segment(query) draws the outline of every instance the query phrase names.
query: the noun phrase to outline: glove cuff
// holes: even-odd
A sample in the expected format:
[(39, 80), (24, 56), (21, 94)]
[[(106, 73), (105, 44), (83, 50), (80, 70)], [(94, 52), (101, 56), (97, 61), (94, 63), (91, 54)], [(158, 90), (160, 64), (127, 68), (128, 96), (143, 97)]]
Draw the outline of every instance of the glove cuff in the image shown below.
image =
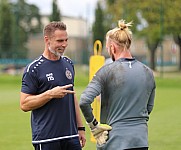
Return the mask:
[(97, 120), (94, 118), (92, 122), (88, 123), (88, 124), (92, 131), (92, 129), (93, 129), (99, 124)]

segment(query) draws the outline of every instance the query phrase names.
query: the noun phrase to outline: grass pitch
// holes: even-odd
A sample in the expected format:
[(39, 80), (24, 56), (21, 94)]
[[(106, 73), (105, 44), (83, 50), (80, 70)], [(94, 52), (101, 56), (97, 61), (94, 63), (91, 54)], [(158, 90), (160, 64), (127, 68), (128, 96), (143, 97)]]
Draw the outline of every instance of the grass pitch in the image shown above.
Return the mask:
[[(156, 82), (157, 86), (156, 93), (155, 106), (150, 118), (148, 126), (149, 126), (149, 140), (150, 150), (162, 150), (181, 149), (181, 129), (181, 121), (180, 117), (181, 111), (180, 107), (181, 105), (181, 72), (173, 75), (170, 73), (168, 77), (165, 73), (163, 78), (156, 77)], [(30, 113), (28, 112), (26, 113), (21, 111), (19, 107), (19, 96), (21, 84), (21, 76), (0, 75), (0, 150), (11, 150), (9, 149), (17, 150), (33, 150), (31, 143)], [(76, 69), (77, 73), (76, 72), (75, 86), (77, 97), (80, 98), (80, 94), (85, 88), (88, 82), (88, 71), (82, 71), (80, 67)], [(90, 142), (90, 132), (83, 117), (84, 123), (86, 127), (86, 132), (87, 142), (84, 150), (95, 150), (95, 143)]]

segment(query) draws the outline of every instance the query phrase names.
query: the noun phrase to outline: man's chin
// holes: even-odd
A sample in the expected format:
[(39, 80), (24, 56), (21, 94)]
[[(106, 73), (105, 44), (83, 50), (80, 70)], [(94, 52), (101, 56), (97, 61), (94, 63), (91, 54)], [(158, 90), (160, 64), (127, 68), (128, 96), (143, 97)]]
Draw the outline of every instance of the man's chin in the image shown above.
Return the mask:
[(63, 56), (64, 53), (54, 52), (53, 53), (56, 57), (60, 57)]
[(58, 51), (55, 55), (58, 57), (64, 56), (63, 55), (63, 53), (58, 53)]
[(62, 56), (65, 54), (62, 52), (60, 53), (59, 51), (59, 55)]
[(64, 53), (64, 51), (56, 51), (56, 53), (62, 56)]

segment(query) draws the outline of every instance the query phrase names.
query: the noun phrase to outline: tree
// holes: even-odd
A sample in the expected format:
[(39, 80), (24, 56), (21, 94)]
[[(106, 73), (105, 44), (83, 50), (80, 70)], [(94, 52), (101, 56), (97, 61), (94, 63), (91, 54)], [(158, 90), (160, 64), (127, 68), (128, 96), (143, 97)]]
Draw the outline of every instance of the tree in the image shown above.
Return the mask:
[(127, 20), (128, 21), (133, 20), (134, 22), (133, 31), (137, 37), (144, 37), (150, 52), (150, 66), (154, 71), (155, 69), (155, 54), (157, 47), (161, 44), (163, 39), (165, 35), (167, 35), (173, 34), (176, 39), (179, 41), (178, 35), (180, 35), (180, 31), (181, 25), (179, 22), (181, 13), (180, 12), (181, 8), (179, 0), (168, 0), (163, 2), (163, 0), (154, 0), (150, 1), (138, 0), (106, 0), (107, 12), (106, 17), (106, 21), (107, 19), (109, 23), (112, 22), (118, 22), (116, 21), (120, 19), (120, 17)]
[(95, 40), (100, 40), (103, 45), (104, 41), (105, 35), (104, 18), (104, 13), (102, 9), (99, 1), (98, 0), (97, 5), (95, 12), (95, 23), (94, 21), (92, 29), (93, 33), (93, 42), (97, 41)]
[[(160, 44), (162, 43), (164, 35), (163, 24), (163, 9), (161, 1), (153, 0), (155, 1), (145, 1), (137, 0), (138, 5), (140, 5), (139, 10), (137, 10), (136, 13), (139, 11), (141, 14), (142, 18), (140, 18), (140, 20), (142, 19), (146, 20), (147, 24), (147, 26), (143, 27), (139, 30), (137, 32), (138, 35), (144, 37), (146, 41), (148, 48), (150, 51), (150, 65), (151, 69), (155, 70), (155, 61), (156, 63), (155, 56), (156, 50), (159, 45)], [(151, 6), (153, 7), (148, 7)], [(140, 23), (141, 25), (141, 20)]]
[[(181, 43), (179, 44), (179, 37), (181, 26), (180, 20), (181, 18), (181, 10), (180, 1), (178, 0), (169, 0), (165, 1), (161, 0), (157, 1), (158, 0), (146, 1), (136, 0), (137, 3), (139, 7), (137, 7), (141, 10), (143, 18), (145, 19), (148, 24), (149, 25), (142, 30), (138, 32), (144, 36), (145, 37), (146, 37), (148, 48), (150, 49), (151, 55), (151, 68), (155, 70), (155, 60), (154, 58), (157, 46), (162, 43), (163, 40), (166, 35), (173, 35), (174, 39), (178, 39), (174, 41), (178, 41), (178, 45), (180, 45), (181, 45)], [(181, 68), (181, 61), (180, 63), (180, 70)], [(181, 55), (180, 53), (180, 57), (181, 59)], [(151, 6), (153, 7), (148, 7)]]
[(126, 6), (122, 7), (123, 3), (123, 0), (106, 0), (105, 3), (106, 6), (105, 11), (105, 24), (107, 29), (113, 28), (113, 27), (117, 26), (117, 24), (118, 20), (122, 19), (126, 19), (123, 17), (124, 7)]
[(41, 23), (40, 19), (39, 10), (35, 5), (30, 5), (23, 0), (19, 0), (15, 3), (10, 3), (9, 0), (0, 0), (0, 51), (0, 58), (26, 58), (27, 56), (28, 51), (26, 47), (26, 42), (28, 41), (28, 37), (30, 33), (38, 33), (41, 27)]
[(28, 40), (30, 34), (33, 34), (39, 32), (41, 28), (41, 24), (39, 11), (38, 7), (34, 5), (30, 5), (23, 0), (19, 0), (15, 3), (11, 3), (12, 7), (12, 13), (14, 14), (14, 18), (13, 29), (14, 33), (13, 37), (14, 41), (14, 48), (16, 53), (16, 58), (25, 58), (27, 57), (28, 49), (26, 48), (26, 44)]
[(52, 15), (50, 17), (50, 21), (60, 21), (61, 20), (61, 16), (60, 9), (59, 9), (57, 4), (57, 0), (53, 0), (52, 5)]
[[(108, 22), (116, 22), (122, 18), (126, 20), (127, 22), (133, 20), (134, 24), (133, 28), (133, 32), (139, 37), (144, 37), (148, 46), (151, 55), (150, 60), (150, 66), (154, 71), (155, 67), (155, 52), (157, 47), (161, 40), (160, 37), (160, 28), (159, 24), (160, 20), (159, 9), (158, 1), (156, 4), (152, 4), (153, 1), (149, 1), (135, 0), (134, 1), (128, 0), (127, 1), (123, 0), (114, 0), (114, 3), (110, 5), (107, 5), (108, 15), (108, 19), (112, 19)], [(144, 25), (141, 20), (141, 19), (145, 19), (146, 17), (146, 23), (150, 26), (144, 26)], [(156, 13), (155, 15), (153, 10), (157, 10), (157, 15)], [(110, 4), (110, 0), (107, 0), (107, 4)], [(110, 14), (112, 14), (112, 17), (110, 17)], [(148, 7), (151, 6), (153, 7)]]
[(164, 25), (165, 31), (166, 34), (170, 34), (173, 35), (173, 38), (175, 42), (179, 47), (179, 56), (180, 60), (179, 65), (179, 69), (181, 72), (181, 9), (180, 0), (174, 0), (170, 1), (165, 1), (164, 4), (165, 9), (164, 13), (166, 17), (164, 19), (164, 23), (165, 21)]
[(179, 46), (179, 56), (180, 60), (179, 65), (179, 71), (181, 71), (181, 34), (177, 34), (179, 35), (174, 35), (174, 39), (175, 43)]
[(0, 3), (0, 19), (1, 17), (0, 22), (0, 58), (5, 58), (12, 57), (12, 45), (13, 41), (12, 34), (13, 30), (12, 32), (13, 17), (11, 12), (11, 8), (9, 4), (8, 5), (8, 0), (1, 0)]

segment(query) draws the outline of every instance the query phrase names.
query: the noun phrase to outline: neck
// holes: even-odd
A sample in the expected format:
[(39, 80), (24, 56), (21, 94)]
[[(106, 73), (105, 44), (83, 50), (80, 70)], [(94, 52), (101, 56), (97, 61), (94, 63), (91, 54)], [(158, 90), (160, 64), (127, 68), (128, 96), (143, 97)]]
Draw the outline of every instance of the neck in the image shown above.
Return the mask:
[(119, 53), (116, 55), (115, 56), (115, 60), (117, 60), (121, 58), (133, 58), (129, 50), (124, 50), (126, 51), (123, 51)]

